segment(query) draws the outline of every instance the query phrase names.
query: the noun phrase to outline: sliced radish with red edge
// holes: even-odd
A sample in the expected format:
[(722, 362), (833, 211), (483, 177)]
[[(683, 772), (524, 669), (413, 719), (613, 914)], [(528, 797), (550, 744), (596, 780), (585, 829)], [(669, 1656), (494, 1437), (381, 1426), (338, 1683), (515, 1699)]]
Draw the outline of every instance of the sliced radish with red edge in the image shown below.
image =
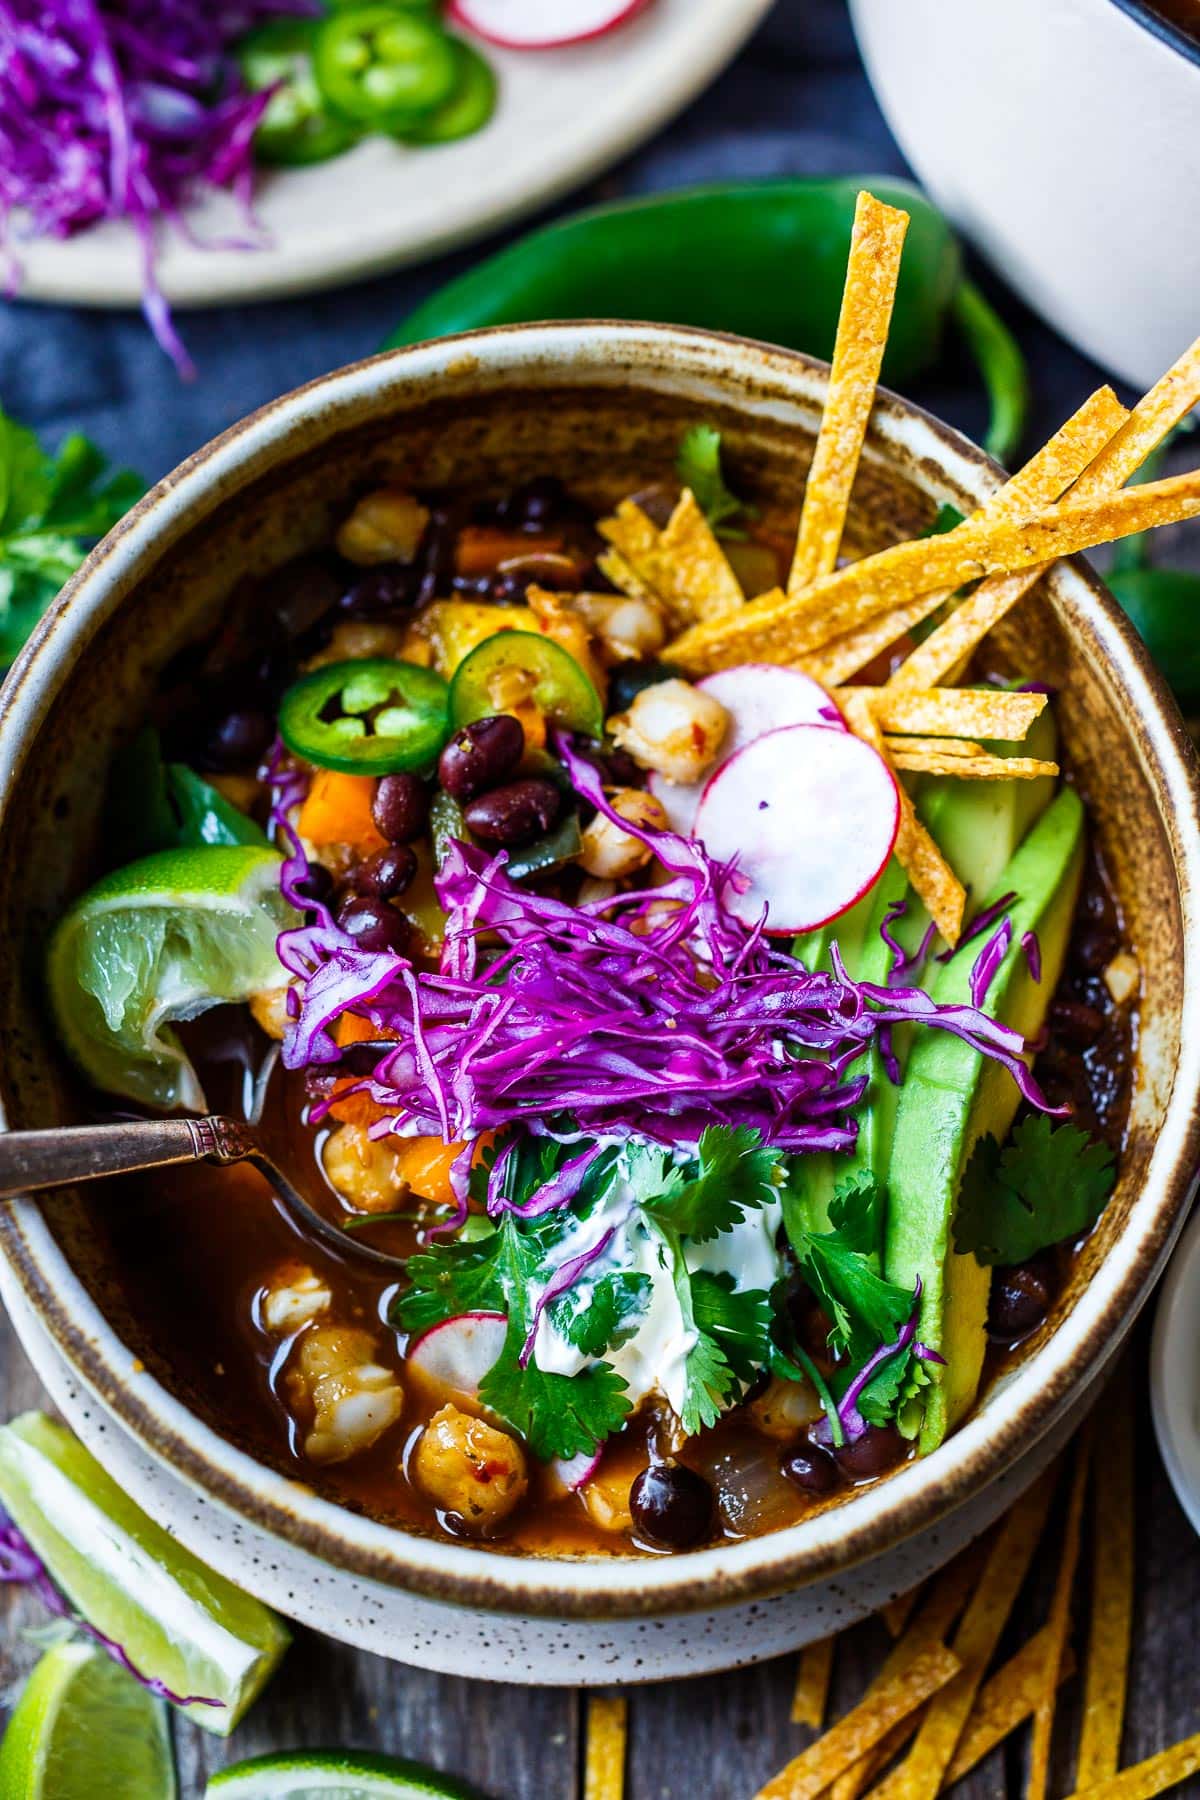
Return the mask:
[(508, 1324), (505, 1315), (489, 1312), (478, 1312), (453, 1317), (432, 1326), (417, 1338), (408, 1351), (407, 1362), (409, 1369), (441, 1388), (475, 1399), (484, 1379), (499, 1358), (504, 1345)]
[(720, 702), (729, 714), (729, 730), (718, 761), (700, 783), (684, 785), (670, 783), (658, 772), (650, 772), (648, 787), (664, 808), (671, 829), (685, 836), (692, 834), (699, 802), (706, 786), (720, 767), (755, 739), (786, 726), (809, 724), (841, 731), (848, 729), (831, 696), (821, 685), (803, 672), (772, 664), (743, 664), (718, 671), (697, 682), (697, 687)]
[(751, 883), (744, 894), (726, 890), (726, 904), (745, 922), (754, 924), (767, 907), (767, 932), (789, 935), (817, 928), (844, 913), (875, 883), (890, 857), (900, 825), (900, 795), (893, 775), (875, 749), (854, 735), (808, 724), (785, 727), (761, 736), (732, 757), (709, 778), (696, 816), (695, 833), (715, 860), (737, 860), (738, 872)]
[(592, 1479), (601, 1462), (601, 1449), (588, 1453), (580, 1453), (570, 1459), (556, 1458), (546, 1466), (547, 1488), (554, 1497), (576, 1492)]
[(651, 5), (651, 0), (453, 0), (448, 10), (451, 19), (497, 46), (514, 49), (549, 49), (597, 38), (627, 22)]

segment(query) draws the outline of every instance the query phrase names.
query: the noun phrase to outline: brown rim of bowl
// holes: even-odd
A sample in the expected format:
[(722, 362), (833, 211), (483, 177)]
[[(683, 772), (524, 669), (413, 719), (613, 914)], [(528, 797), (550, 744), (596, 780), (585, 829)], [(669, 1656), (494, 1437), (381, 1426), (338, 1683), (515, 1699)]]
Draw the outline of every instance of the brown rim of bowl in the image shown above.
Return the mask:
[[(128, 1359), (126, 1375), (99, 1339), (111, 1329), (61, 1257), (32, 1200), (0, 1211), (0, 1251), (68, 1364), (142, 1446), (227, 1511), (350, 1574), (456, 1604), (523, 1615), (611, 1619), (697, 1611), (762, 1598), (837, 1575), (929, 1527), (1018, 1461), (1115, 1350), (1159, 1272), (1185, 1215), (1200, 1157), (1200, 1109), (1180, 1098), (1179, 1071), (1168, 1111), (1178, 1142), (1147, 1218), (1138, 1220), (1134, 1253), (1116, 1266), (1134, 1219), (1061, 1326), (1013, 1379), (1003, 1417), (975, 1414), (932, 1458), (906, 1465), (847, 1504), (776, 1533), (666, 1559), (555, 1559), (506, 1555), (415, 1535), (364, 1520), (236, 1451)], [(522, 350), (555, 349), (565, 378), (575, 355), (595, 360), (602, 350), (643, 355), (641, 375), (702, 379), (719, 352), (723, 379), (738, 383), (738, 359), (755, 362), (740, 375), (795, 408), (805, 405), (802, 378), (824, 380), (829, 366), (808, 356), (724, 334), (610, 320), (509, 327), (386, 352), (310, 382), (231, 427), (165, 477), (85, 561), (39, 627), (11, 673), (0, 713), (0, 770), (14, 775), (50, 701), (33, 688), (79, 595), (121, 555), (128, 538), (205, 466), (332, 384), (348, 391), (368, 372), (411, 364), (414, 378), (457, 350), (500, 350), (492, 368), (518, 370)], [(1150, 784), (1157, 792), (1179, 884), (1185, 939), (1200, 964), (1200, 792), (1194, 752), (1171, 696), (1120, 607), (1083, 561), (1073, 558), (1055, 574), (1086, 589), (1096, 623), (1134, 688), (1130, 726)], [(924, 411), (882, 389), (874, 430), (910, 426), (934, 440), (922, 466), (949, 491), (958, 464), (965, 496), (975, 475), (995, 480), (999, 469), (980, 449)], [(31, 711), (15, 755), (8, 742), (13, 711)], [(72, 1315), (66, 1298), (74, 1286), (93, 1329)], [(40, 1261), (37, 1239), (58, 1266), (52, 1283)], [(1096, 1289), (1107, 1271), (1113, 1286), (1101, 1302)], [(270, 463), (269, 434), (256, 449)], [(8, 804), (9, 778), (0, 794), (0, 812)], [(209, 506), (225, 491), (218, 478)]]

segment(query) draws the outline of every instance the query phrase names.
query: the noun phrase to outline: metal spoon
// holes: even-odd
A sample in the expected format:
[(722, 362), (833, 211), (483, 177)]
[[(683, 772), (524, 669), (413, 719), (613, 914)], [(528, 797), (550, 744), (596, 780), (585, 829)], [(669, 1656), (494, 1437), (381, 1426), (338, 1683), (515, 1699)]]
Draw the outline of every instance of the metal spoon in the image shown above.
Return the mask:
[(257, 1075), (251, 1120), (245, 1121), (225, 1115), (127, 1120), (45, 1130), (0, 1132), (0, 1201), (24, 1197), (36, 1192), (106, 1177), (203, 1162), (226, 1165), (246, 1162), (257, 1168), (298, 1223), (340, 1255), (353, 1254), (394, 1270), (403, 1269), (403, 1260), (340, 1229), (313, 1206), (264, 1141), (261, 1124), (266, 1089), (277, 1058), (272, 1053)]

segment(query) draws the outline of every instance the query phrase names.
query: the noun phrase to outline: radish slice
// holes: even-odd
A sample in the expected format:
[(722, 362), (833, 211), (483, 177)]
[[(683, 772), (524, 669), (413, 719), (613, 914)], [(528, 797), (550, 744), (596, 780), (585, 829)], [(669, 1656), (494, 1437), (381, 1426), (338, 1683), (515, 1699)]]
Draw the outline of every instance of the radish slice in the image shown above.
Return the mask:
[(753, 925), (768, 908), (767, 932), (788, 935), (813, 929), (844, 913), (873, 885), (889, 859), (900, 824), (900, 795), (891, 770), (872, 747), (851, 734), (811, 725), (795, 725), (769, 732), (742, 749), (709, 778), (696, 818), (695, 831), (714, 860), (737, 859), (738, 871), (751, 882), (746, 893), (725, 892), (726, 904), (744, 921)]
[(546, 1468), (546, 1487), (553, 1497), (576, 1492), (593, 1477), (601, 1462), (601, 1450), (590, 1453), (580, 1453), (570, 1459), (556, 1458)]
[(451, 18), (497, 46), (515, 49), (537, 49), (552, 48), (599, 37), (636, 16), (650, 4), (650, 0), (453, 0), (448, 12)]
[(501, 1355), (509, 1323), (503, 1314), (478, 1312), (454, 1317), (428, 1328), (410, 1347), (407, 1359), (408, 1368), (432, 1384), (470, 1399), (476, 1399), (483, 1380)]
[(696, 686), (720, 702), (731, 716), (728, 734), (719, 759), (701, 782), (687, 785), (673, 784), (656, 771), (649, 774), (648, 787), (664, 808), (671, 829), (685, 836), (692, 834), (699, 802), (706, 786), (720, 767), (748, 744), (767, 733), (786, 726), (808, 724), (846, 731), (845, 721), (827, 691), (803, 672), (772, 664), (744, 664), (721, 670), (700, 680)]

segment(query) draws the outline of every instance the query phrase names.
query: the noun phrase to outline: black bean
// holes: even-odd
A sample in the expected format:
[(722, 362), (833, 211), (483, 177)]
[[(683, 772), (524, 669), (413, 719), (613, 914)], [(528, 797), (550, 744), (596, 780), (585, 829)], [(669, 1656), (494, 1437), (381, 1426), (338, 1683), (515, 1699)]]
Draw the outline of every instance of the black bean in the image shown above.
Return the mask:
[(1049, 1023), (1052, 1038), (1078, 1049), (1085, 1049), (1095, 1042), (1103, 1030), (1104, 1018), (1100, 1011), (1079, 1001), (1063, 998), (1054, 1000), (1050, 1010)]
[(783, 1452), (780, 1464), (782, 1474), (803, 1492), (814, 1495), (825, 1495), (841, 1484), (841, 1473), (832, 1455), (807, 1439), (800, 1448)]
[(707, 1481), (688, 1467), (673, 1463), (660, 1463), (648, 1467), (637, 1476), (630, 1491), (630, 1510), (637, 1530), (648, 1542), (664, 1548), (679, 1550), (691, 1548), (703, 1542), (711, 1535), (713, 1520), (713, 1492)]
[(410, 884), (417, 871), (417, 858), (412, 849), (404, 845), (397, 845), (374, 855), (353, 870), (350, 877), (350, 885), (357, 894), (380, 900), (388, 900), (399, 896)]
[(1029, 1335), (1043, 1323), (1054, 1300), (1057, 1284), (1055, 1261), (1051, 1252), (1043, 1252), (1023, 1264), (995, 1269), (989, 1299), (987, 1327), (990, 1336), (999, 1343), (1011, 1344)]
[(536, 778), (517, 781), (494, 789), (472, 801), (464, 810), (465, 823), (474, 836), (483, 842), (509, 848), (530, 844), (548, 832), (558, 820), (563, 802), (559, 789), (551, 781)]
[(356, 580), (341, 596), (338, 609), (348, 618), (373, 621), (386, 619), (401, 610), (411, 606), (416, 594), (418, 579), (414, 566), (397, 563), (389, 563), (376, 566)]
[(442, 750), (438, 765), (438, 777), (443, 788), (459, 801), (467, 801), (505, 782), (515, 771), (524, 753), (525, 743), (524, 731), (518, 719), (507, 713), (474, 720), (456, 733)]
[(266, 712), (255, 707), (245, 707), (229, 712), (215, 724), (207, 734), (200, 753), (205, 768), (217, 772), (242, 769), (256, 764), (271, 742), (273, 734), (272, 722)]
[(667, 680), (680, 678), (683, 672), (680, 668), (654, 659), (624, 661), (618, 664), (610, 673), (608, 703), (610, 712), (626, 711), (638, 694), (647, 688)]
[(1072, 944), (1072, 954), (1075, 961), (1088, 972), (1097, 973), (1104, 969), (1118, 950), (1120, 942), (1118, 931), (1103, 925), (1085, 925), (1075, 932)]
[(861, 1435), (833, 1452), (841, 1472), (852, 1479), (862, 1479), (877, 1476), (900, 1461), (908, 1447), (893, 1426), (869, 1426)]
[(409, 945), (409, 927), (406, 920), (383, 900), (355, 896), (343, 901), (338, 913), (338, 924), (354, 941), (358, 947), (369, 952), (392, 951), (403, 954)]
[(318, 862), (309, 861), (307, 874), (296, 886), (296, 890), (300, 897), (318, 904), (327, 903), (332, 897), (334, 890), (334, 880), (330, 871)]
[(541, 531), (551, 522), (562, 517), (570, 509), (571, 504), (561, 481), (551, 476), (539, 476), (519, 486), (496, 509), (496, 515), (501, 523), (530, 531)]
[(428, 822), (430, 805), (430, 794), (426, 783), (410, 771), (384, 775), (378, 782), (372, 804), (372, 818), (382, 836), (391, 844), (408, 844), (421, 836)]

